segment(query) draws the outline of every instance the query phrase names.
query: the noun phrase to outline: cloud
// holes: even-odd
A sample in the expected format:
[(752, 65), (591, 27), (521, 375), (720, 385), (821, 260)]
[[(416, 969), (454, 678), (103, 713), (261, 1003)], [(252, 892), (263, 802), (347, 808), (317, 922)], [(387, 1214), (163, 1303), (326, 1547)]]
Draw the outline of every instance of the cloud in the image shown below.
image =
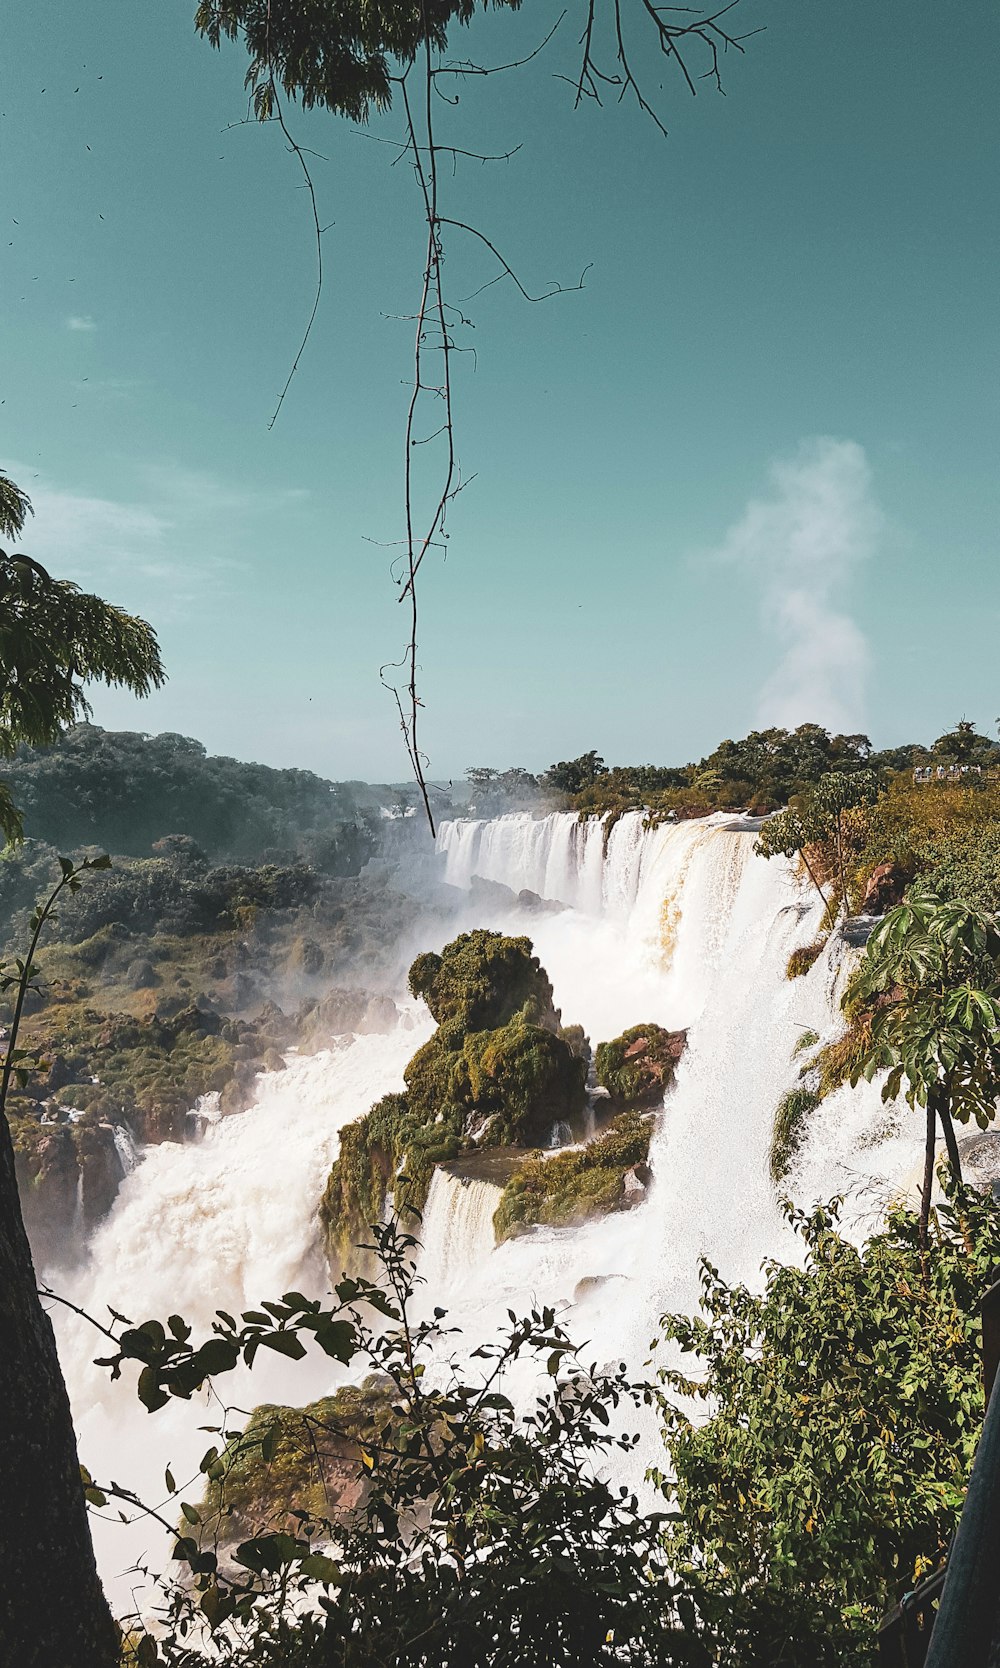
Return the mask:
[(66, 328), (71, 331), (80, 332), (94, 332), (97, 327), (93, 318), (88, 315), (71, 315), (66, 320)]
[(300, 501), (296, 488), (245, 486), (173, 463), (147, 461), (129, 466), (125, 492), (113, 498), (68, 489), (18, 461), (0, 459), (3, 468), (30, 494), (35, 512), (23, 535), (22, 546), (53, 573), (163, 622), (185, 617), (192, 607), (202, 608), (244, 585), (247, 568), (260, 541), (262, 525), (279, 524)]
[(865, 682), (870, 658), (868, 639), (844, 605), (856, 569), (876, 553), (884, 523), (872, 490), (871, 474), (863, 448), (855, 442), (819, 437), (804, 441), (793, 458), (775, 460), (769, 472), (773, 490), (771, 497), (750, 500), (740, 520), (729, 529), (717, 554), (741, 567), (760, 588), (763, 623), (782, 648), (781, 658), (759, 693), (758, 723), (791, 727), (810, 720), (844, 732), (859, 728), (863, 718)]

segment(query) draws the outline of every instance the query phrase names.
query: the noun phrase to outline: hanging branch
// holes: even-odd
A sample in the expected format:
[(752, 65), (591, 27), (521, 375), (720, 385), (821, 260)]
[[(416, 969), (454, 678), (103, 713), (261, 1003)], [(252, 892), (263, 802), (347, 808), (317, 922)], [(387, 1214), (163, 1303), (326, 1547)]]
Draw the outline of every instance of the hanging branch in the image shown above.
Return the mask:
[[(216, 47), (223, 36), (242, 32), (251, 60), (247, 76), (253, 111), (258, 121), (276, 120), (301, 168), (309, 198), (316, 245), (317, 286), (303, 336), (269, 423), (273, 427), (311, 337), (323, 289), (323, 228), (307, 156), (319, 155), (294, 140), (283, 113), (277, 85), (306, 108), (319, 104), (357, 124), (374, 109), (388, 108), (393, 87), (399, 90), (405, 121), (403, 139), (364, 135), (397, 150), (393, 163), (410, 159), (427, 228), (419, 306), (414, 316), (414, 372), (404, 431), (404, 540), (390, 570), (408, 616), (407, 640), (400, 660), (383, 663), (379, 677), (395, 700), (406, 751), (432, 835), (435, 827), (419, 730), (417, 575), (430, 548), (447, 550), (447, 507), (469, 481), (461, 478), (457, 457), (452, 394), (452, 362), (455, 354), (475, 351), (456, 344), (453, 330), (472, 323), (443, 293), (444, 227), (474, 238), (501, 268), (472, 292), (473, 296), (506, 279), (532, 304), (584, 286), (587, 267), (576, 285), (555, 284), (534, 295), (487, 235), (469, 223), (441, 213), (439, 202), (439, 157), (449, 157), (454, 171), (460, 157), (486, 162), (509, 161), (519, 146), (494, 156), (437, 141), (433, 112), (434, 95), (450, 106), (459, 103), (437, 84), (445, 78), (487, 77), (524, 67), (545, 51), (567, 14), (563, 10), (538, 45), (523, 57), (495, 65), (434, 59), (446, 49), (448, 23), (463, 12), (456, 4), (431, 17), (426, 0), (407, 26), (405, 43), (385, 28), (364, 49), (335, 23), (310, 35), (309, 24), (294, 8), (273, 18), (270, 0), (200, 0), (195, 23)], [(697, 93), (696, 79), (708, 79), (722, 92), (720, 58), (731, 49), (741, 53), (750, 34), (734, 35), (724, 21), (741, 0), (702, 12), (637, 0), (647, 28), (651, 23), (660, 53), (674, 61), (691, 94)], [(585, 97), (602, 104), (602, 91), (615, 88), (619, 102), (629, 93), (664, 135), (667, 129), (632, 72), (623, 19), (624, 0), (614, 0), (610, 29), (613, 67), (600, 67), (596, 0), (587, 0), (580, 69), (573, 81), (576, 107)], [(415, 449), (436, 444), (441, 473), (424, 523), (416, 505)], [(696, 74), (689, 64), (689, 49), (707, 55), (707, 67)], [(424, 405), (439, 402), (435, 421), (422, 422)], [(392, 60), (405, 66), (399, 75), (389, 73)]]

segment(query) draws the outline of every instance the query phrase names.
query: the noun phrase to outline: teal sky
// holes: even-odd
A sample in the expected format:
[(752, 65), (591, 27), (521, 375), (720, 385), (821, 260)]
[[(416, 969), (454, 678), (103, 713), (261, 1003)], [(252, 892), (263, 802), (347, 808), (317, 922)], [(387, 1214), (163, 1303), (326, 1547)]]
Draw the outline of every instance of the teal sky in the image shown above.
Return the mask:
[[(936, 734), (964, 712), (989, 728), (1000, 709), (997, 526), (997, 9), (978, 0), (943, 18), (939, 6), (740, 0), (741, 27), (767, 26), (725, 70), (726, 98), (703, 84), (697, 100), (639, 43), (633, 64), (666, 113), (667, 140), (630, 104), (571, 109), (579, 18), (571, 9), (544, 55), (516, 74), (461, 82), (458, 107), (440, 106), (443, 141), (490, 152), (522, 147), (509, 164), (444, 170), (444, 213), (476, 221), (532, 287), (587, 275), (585, 288), (533, 307), (497, 283), (464, 308), (474, 324), (456, 379), (457, 444), (469, 486), (453, 508), (448, 562), (428, 560), (422, 592), (424, 740), (437, 777), (483, 762), (536, 768), (594, 746), (614, 761), (681, 762), (763, 720), (817, 720), (868, 731), (879, 745)], [(407, 773), (392, 706), (377, 677), (404, 641), (384, 545), (400, 537), (402, 433), (412, 349), (410, 324), (420, 278), (421, 226), (412, 175), (377, 138), (399, 133), (391, 116), (364, 135), (327, 115), (294, 116), (295, 136), (330, 160), (313, 163), (325, 233), (326, 283), (316, 330), (274, 430), (267, 425), (310, 308), (315, 266), (308, 203), (277, 128), (242, 126), (242, 55), (215, 54), (192, 33), (193, 0), (122, 6), (119, 0), (9, 0), (0, 106), (2, 309), (0, 458), (37, 501), (25, 547), (55, 571), (147, 616), (159, 632), (171, 682), (148, 703), (98, 691), (94, 717), (105, 725), (193, 733), (214, 750), (344, 777), (399, 779)], [(479, 20), (455, 52), (495, 63), (531, 50), (560, 12), (549, 4)], [(488, 254), (453, 234), (446, 268), (452, 295), (464, 297), (496, 272)]]

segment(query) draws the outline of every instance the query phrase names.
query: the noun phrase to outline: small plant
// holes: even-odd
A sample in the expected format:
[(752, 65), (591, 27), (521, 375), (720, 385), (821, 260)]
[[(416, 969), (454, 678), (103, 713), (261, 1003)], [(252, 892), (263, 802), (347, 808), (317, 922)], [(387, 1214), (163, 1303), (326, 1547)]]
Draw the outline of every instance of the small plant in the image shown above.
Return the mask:
[(819, 939), (809, 945), (800, 947), (793, 951), (788, 960), (786, 968), (786, 978), (790, 980), (806, 975), (815, 963), (825, 948), (826, 939)]
[(808, 1117), (820, 1103), (820, 1096), (813, 1090), (804, 1087), (790, 1090), (781, 1100), (775, 1114), (769, 1158), (771, 1177), (779, 1184), (786, 1176), (805, 1136)]

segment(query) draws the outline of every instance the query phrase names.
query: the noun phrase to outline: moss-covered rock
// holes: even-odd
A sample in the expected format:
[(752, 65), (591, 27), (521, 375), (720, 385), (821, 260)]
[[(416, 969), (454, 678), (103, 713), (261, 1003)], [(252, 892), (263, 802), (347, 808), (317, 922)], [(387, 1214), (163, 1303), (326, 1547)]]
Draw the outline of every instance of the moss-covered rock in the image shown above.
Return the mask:
[[(606, 1131), (583, 1148), (544, 1156), (540, 1152), (528, 1155), (507, 1182), (493, 1221), (498, 1242), (523, 1232), (535, 1224), (564, 1226), (626, 1208), (640, 1201), (650, 1177), (647, 1166), (652, 1120), (632, 1110), (616, 1117)], [(628, 1188), (627, 1177), (634, 1176), (635, 1186)]]
[(420, 1210), (424, 1205), (435, 1165), (457, 1156), (462, 1149), (463, 1114), (458, 1108), (425, 1117), (406, 1095), (385, 1095), (364, 1117), (341, 1130), (339, 1155), (332, 1167), (320, 1205), (320, 1222), (331, 1270), (336, 1277), (342, 1269), (369, 1270), (372, 1258), (358, 1248), (370, 1241), (372, 1224), (381, 1220), (390, 1187), (398, 1197), (396, 1203)]
[(93, 1112), (85, 1112), (73, 1121), (54, 1121), (51, 1112), (43, 1123), (35, 1107), (19, 1096), (10, 1107), (9, 1121), (15, 1156), (15, 1169), (24, 1220), (36, 1261), (40, 1264), (59, 1262), (79, 1250), (81, 1239), (108, 1213), (124, 1174), (112, 1125)]
[(439, 954), (428, 952), (417, 957), (410, 968), (409, 983), (413, 994), (424, 999), (439, 1026), (456, 1025), (460, 1034), (501, 1028), (517, 1013), (526, 1010), (531, 1021), (555, 1032), (560, 1018), (554, 1007), (552, 987), (526, 937), (509, 938), (499, 933), (480, 929), (460, 935)]
[(502, 1028), (466, 1036), (462, 1052), (466, 1072), (459, 1081), (468, 1083), (469, 1110), (479, 1127), (477, 1132), (492, 1145), (536, 1144), (546, 1138), (556, 1122), (569, 1122), (583, 1111), (586, 1103), (586, 1061), (574, 1054), (568, 1042), (551, 1031), (527, 1020), (525, 1009)]
[(200, 1506), (203, 1538), (231, 1544), (265, 1531), (300, 1530), (300, 1519), (292, 1514), (304, 1511), (312, 1521), (332, 1521), (363, 1506), (366, 1490), (360, 1449), (365, 1442), (375, 1442), (391, 1420), (391, 1385), (388, 1379), (371, 1374), (361, 1386), (347, 1385), (333, 1395), (301, 1408), (265, 1404), (255, 1409), (243, 1433), (228, 1444)]
[(608, 1092), (614, 1106), (635, 1108), (654, 1105), (660, 1100), (671, 1082), (686, 1041), (686, 1030), (669, 1032), (654, 1023), (632, 1026), (620, 1036), (597, 1047), (595, 1058), (595, 1068), (598, 1081)]
[(390, 1187), (397, 1205), (424, 1206), (434, 1166), (483, 1145), (536, 1144), (546, 1139), (555, 1123), (572, 1121), (586, 1107), (586, 1062), (583, 1033), (561, 1036), (550, 984), (526, 938), (512, 939), (491, 931), (464, 933), (442, 952), (418, 956), (410, 970), (410, 990), (426, 999), (439, 1026), (434, 1034), (412, 1057), (404, 1073), (406, 1094), (385, 1096), (364, 1117), (342, 1130), (340, 1152), (330, 1174), (319, 1214), (333, 1273), (344, 1267), (366, 1269), (371, 1257), (359, 1248), (370, 1240), (371, 1225), (380, 1219)]

